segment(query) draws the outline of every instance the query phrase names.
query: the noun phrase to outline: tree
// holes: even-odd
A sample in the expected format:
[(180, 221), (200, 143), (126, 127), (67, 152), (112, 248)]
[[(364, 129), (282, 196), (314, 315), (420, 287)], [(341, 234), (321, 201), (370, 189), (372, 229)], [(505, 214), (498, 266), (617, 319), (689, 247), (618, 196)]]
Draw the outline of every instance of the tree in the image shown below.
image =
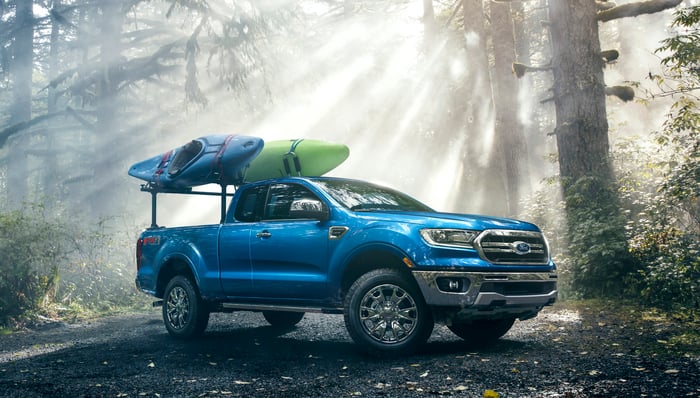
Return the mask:
[[(485, 25), (483, 0), (462, 0), (466, 66), (464, 83), (460, 90), (464, 95), (464, 131), (468, 138), (465, 142), (464, 167), (464, 175), (460, 183), (458, 197), (463, 198), (485, 197), (484, 192), (488, 192), (490, 196), (501, 198), (505, 197), (505, 189), (502, 180), (502, 163), (494, 158), (494, 145), (488, 145), (493, 139), (494, 130), (491, 123), (494, 111), (494, 106), (490, 75), (489, 55), (487, 46), (488, 32)], [(505, 204), (494, 201), (487, 205), (473, 204), (466, 200), (458, 205), (458, 211), (474, 211), (501, 214), (505, 213)], [(465, 207), (477, 205), (477, 209)], [(482, 188), (477, 190), (474, 186)]]
[(492, 3), (490, 9), (490, 19), (492, 28), (494, 64), (491, 78), (493, 86), (496, 119), (495, 128), (495, 146), (499, 155), (495, 160), (503, 164), (506, 205), (507, 215), (514, 216), (518, 214), (518, 202), (521, 196), (520, 191), (521, 186), (526, 186), (525, 182), (529, 176), (528, 164), (523, 158), (527, 155), (528, 150), (523, 127), (518, 118), (519, 101), (518, 94), (519, 88), (516, 80), (512, 78), (512, 70), (511, 66), (516, 54), (515, 48), (514, 23), (510, 5), (506, 3)]
[[(32, 83), (34, 52), (34, 27), (33, 0), (21, 0), (16, 2), (12, 41), (12, 57), (11, 62), (12, 89), (13, 97), (10, 112), (9, 124), (13, 125), (31, 120), (32, 114)], [(27, 184), (26, 180), (27, 168), (27, 162), (26, 155), (21, 145), (16, 145), (9, 158), (8, 165), (8, 186), (13, 188), (7, 190), (11, 201), (17, 203), (21, 202), (27, 193)]]
[(434, 22), (434, 8), (432, 2), (432, 0), (422, 0), (423, 4), (423, 19), (425, 24), (433, 24)]
[(612, 94), (628, 101), (635, 96), (629, 87), (605, 87), (603, 69), (605, 61), (617, 56), (616, 50), (601, 52), (597, 23), (661, 11), (678, 5), (682, 0), (654, 0), (615, 6), (610, 3), (585, 0), (565, 1), (550, 1), (549, 6), (553, 55), (550, 67), (554, 76), (553, 98), (556, 114), (556, 133), (561, 183), (565, 200), (570, 244), (573, 261), (573, 283), (577, 292), (585, 296), (595, 296), (615, 294), (624, 290), (626, 280), (639, 268), (629, 255), (624, 228), (625, 220), (620, 210), (615, 180), (610, 159), (605, 94)]
[[(10, 138), (33, 137), (32, 146), (15, 145), (7, 162), (17, 180), (8, 182), (19, 202), (27, 195), (19, 188), (26, 184), (28, 172), (39, 177), (32, 180), (39, 193), (61, 192), (73, 198), (80, 197), (92, 213), (117, 212), (126, 202), (119, 178), (109, 171), (116, 165), (126, 170), (125, 154), (147, 141), (145, 132), (152, 132), (155, 126), (170, 119), (187, 117), (181, 112), (168, 112), (173, 107), (200, 109), (208, 104), (207, 93), (199, 84), (204, 72), (221, 83), (215, 87), (232, 91), (237, 100), (248, 98), (251, 81), (265, 94), (254, 93), (256, 97), (265, 98), (270, 92), (265, 90), (264, 55), (259, 49), (266, 44), (266, 37), (283, 32), (286, 13), (291, 6), (234, 2), (225, 10), (204, 1), (155, 3), (138, 0), (130, 2), (113, 0), (97, 1), (74, 0), (43, 3), (38, 7), (50, 6), (34, 50), (46, 57), (33, 61), (38, 72), (34, 77), (34, 83), (42, 82), (44, 87), (35, 94), (34, 103), (42, 105), (34, 113), (22, 120), (16, 118), (0, 127), (0, 150), (5, 146)], [(28, 150), (36, 161), (30, 168), (24, 167), (21, 158)], [(51, 182), (62, 185), (59, 190), (49, 188)], [(17, 22), (20, 27), (20, 14), (15, 13)], [(168, 105), (163, 104), (162, 98), (170, 99)], [(53, 63), (60, 54), (61, 63)], [(23, 66), (22, 72), (33, 70)]]

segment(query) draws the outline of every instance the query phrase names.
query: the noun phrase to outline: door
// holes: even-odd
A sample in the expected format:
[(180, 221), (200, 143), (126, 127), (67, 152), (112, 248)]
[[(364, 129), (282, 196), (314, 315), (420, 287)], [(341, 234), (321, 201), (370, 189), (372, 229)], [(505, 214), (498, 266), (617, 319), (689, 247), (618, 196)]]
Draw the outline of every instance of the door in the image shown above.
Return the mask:
[(250, 243), (252, 227), (261, 219), (267, 195), (268, 185), (250, 187), (244, 191), (239, 192), (239, 199), (236, 206), (233, 220), (229, 220), (221, 227), (219, 239), (220, 279), (224, 294), (229, 297), (248, 297), (256, 295), (252, 283), (252, 266), (250, 256)]
[(321, 299), (327, 297), (328, 224), (327, 220), (328, 208), (317, 196), (304, 186), (297, 184), (272, 184), (270, 188), (263, 215), (263, 219), (252, 227), (250, 238), (250, 251), (253, 279), (252, 285), (258, 296), (291, 299)]

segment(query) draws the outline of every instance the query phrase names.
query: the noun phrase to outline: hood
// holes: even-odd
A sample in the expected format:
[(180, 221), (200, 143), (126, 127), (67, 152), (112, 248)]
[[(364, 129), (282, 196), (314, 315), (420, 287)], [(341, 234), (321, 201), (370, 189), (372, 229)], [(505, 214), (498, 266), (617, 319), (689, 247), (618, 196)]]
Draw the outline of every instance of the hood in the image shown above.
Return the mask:
[(539, 228), (532, 223), (511, 219), (479, 215), (432, 212), (402, 212), (380, 211), (373, 211), (369, 212), (354, 212), (355, 216), (371, 220), (382, 221), (400, 222), (416, 224), (429, 228), (450, 228), (476, 230), (495, 229), (508, 229), (540, 232)]

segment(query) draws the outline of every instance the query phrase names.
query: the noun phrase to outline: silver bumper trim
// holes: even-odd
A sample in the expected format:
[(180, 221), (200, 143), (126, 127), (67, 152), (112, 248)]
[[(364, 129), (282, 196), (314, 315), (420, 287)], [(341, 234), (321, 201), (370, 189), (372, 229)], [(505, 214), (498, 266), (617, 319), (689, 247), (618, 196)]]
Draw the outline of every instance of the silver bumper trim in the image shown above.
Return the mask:
[(496, 303), (504, 302), (503, 306), (517, 306), (532, 305), (539, 306), (553, 303), (557, 296), (557, 289), (547, 294), (516, 296), (508, 296), (492, 292), (479, 293), (473, 304), (475, 306), (490, 306)]
[[(498, 307), (540, 307), (551, 304), (557, 299), (557, 290), (555, 289), (549, 292), (540, 294), (506, 295), (495, 292), (481, 292), (482, 285), (486, 282), (514, 283), (521, 282), (549, 282), (556, 281), (556, 272), (508, 273), (493, 273), (446, 271), (412, 271), (425, 300), (428, 305), (448, 307), (487, 307), (491, 306)], [(457, 278), (468, 279), (470, 283), (468, 289), (463, 292), (446, 292), (439, 289), (437, 282), (438, 278)]]

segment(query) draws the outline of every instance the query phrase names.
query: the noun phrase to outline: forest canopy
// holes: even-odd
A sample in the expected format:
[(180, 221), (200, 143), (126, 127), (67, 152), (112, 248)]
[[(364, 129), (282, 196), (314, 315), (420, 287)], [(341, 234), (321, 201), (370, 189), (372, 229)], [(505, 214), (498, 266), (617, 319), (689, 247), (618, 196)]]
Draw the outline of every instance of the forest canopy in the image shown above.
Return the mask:
[[(393, 185), (440, 210), (515, 217), (538, 223), (549, 237), (559, 270), (563, 297), (622, 297), (666, 308), (700, 307), (700, 120), (698, 104), (700, 77), (700, 10), (696, 0), (602, 1), (452, 1), (380, 0), (238, 1), (0, 0), (0, 201), (1, 245), (13, 254), (1, 262), (0, 286), (14, 285), (23, 308), (37, 308), (50, 302), (76, 303), (76, 292), (89, 282), (70, 273), (77, 263), (128, 281), (133, 272), (130, 237), (149, 222), (149, 199), (126, 173), (130, 164), (207, 134), (241, 133), (269, 140), (306, 137), (348, 144), (351, 158), (334, 173)], [(161, 204), (172, 225), (216, 221), (217, 203), (171, 200)], [(62, 244), (24, 248), (17, 243), (26, 230)], [(106, 250), (99, 255), (87, 250), (87, 241)], [(37, 254), (27, 261), (17, 261), (25, 251)], [(55, 266), (38, 259), (56, 255)], [(7, 324), (8, 299), (2, 298)]]

